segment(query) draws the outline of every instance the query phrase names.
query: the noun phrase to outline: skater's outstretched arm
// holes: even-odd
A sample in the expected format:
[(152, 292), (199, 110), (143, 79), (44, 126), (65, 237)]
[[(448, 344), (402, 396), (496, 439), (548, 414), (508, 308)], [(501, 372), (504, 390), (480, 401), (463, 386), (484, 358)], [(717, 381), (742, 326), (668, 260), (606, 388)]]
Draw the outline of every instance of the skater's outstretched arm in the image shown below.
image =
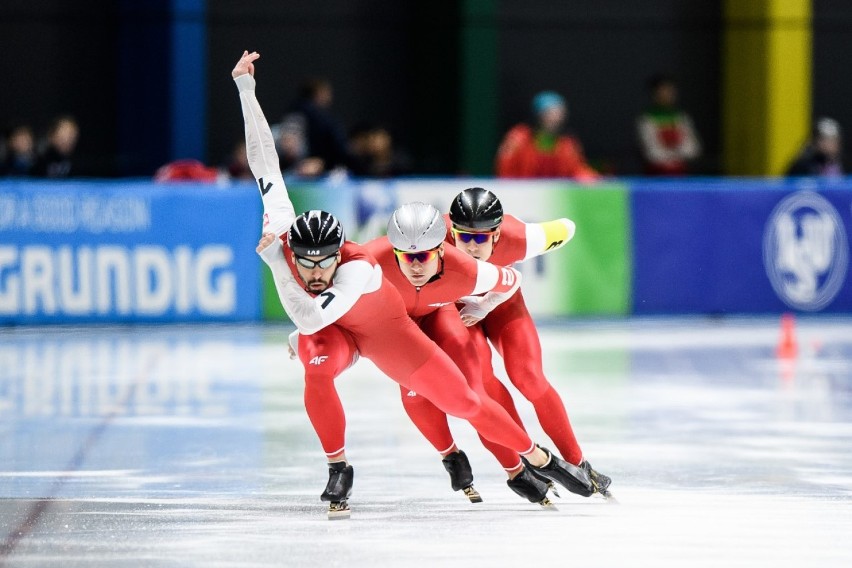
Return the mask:
[(254, 62), (261, 56), (256, 52), (245, 51), (232, 71), (232, 76), (238, 88), (244, 119), (247, 157), (251, 171), (258, 183), (264, 206), (264, 232), (272, 232), (278, 236), (285, 234), (295, 218), (294, 208), (289, 198), (280, 169), (279, 161), (272, 132), (255, 95)]
[(526, 253), (523, 260), (535, 257), (561, 248), (572, 239), (576, 231), (576, 224), (568, 218), (561, 218), (556, 220), (540, 223), (525, 223)]

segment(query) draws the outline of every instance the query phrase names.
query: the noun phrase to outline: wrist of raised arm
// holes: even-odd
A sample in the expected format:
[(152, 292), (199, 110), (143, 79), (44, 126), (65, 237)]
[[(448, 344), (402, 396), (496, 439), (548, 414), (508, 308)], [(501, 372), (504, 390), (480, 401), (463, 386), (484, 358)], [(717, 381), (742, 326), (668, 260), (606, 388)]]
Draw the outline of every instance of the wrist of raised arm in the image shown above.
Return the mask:
[(234, 78), (234, 81), (237, 87), (239, 92), (251, 91), (255, 91), (256, 82), (254, 78), (251, 74), (247, 73)]

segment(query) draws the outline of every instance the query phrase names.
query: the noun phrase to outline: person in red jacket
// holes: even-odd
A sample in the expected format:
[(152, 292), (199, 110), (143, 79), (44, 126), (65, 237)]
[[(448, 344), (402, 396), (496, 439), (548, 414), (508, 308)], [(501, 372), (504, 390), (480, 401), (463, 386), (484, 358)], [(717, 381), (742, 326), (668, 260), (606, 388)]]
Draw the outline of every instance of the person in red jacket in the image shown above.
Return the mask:
[(448, 414), (467, 420), (482, 436), (522, 454), (537, 473), (562, 484), (577, 483), (571, 470), (578, 469), (536, 445), (499, 404), (474, 392), (455, 363), (412, 322), (397, 289), (383, 277), (380, 265), (361, 245), (346, 241), (339, 221), (327, 211), (308, 211), (296, 217), (283, 180), (271, 130), (255, 95), (254, 62), (261, 56), (245, 51), (231, 72), (238, 89), (245, 125), (246, 146), (250, 168), (258, 183), (264, 209), (263, 233), (256, 250), (272, 272), (279, 299), (299, 332), (298, 355), (305, 368), (305, 407), (329, 462), (329, 480), (320, 499), (330, 502), (329, 517), (349, 516), (348, 500), (353, 486), (354, 470), (347, 461), (344, 450), (345, 415), (333, 380), (360, 355), (371, 360), (381, 371), (400, 384), (423, 395)]
[[(475, 392), (485, 399), (489, 399), (481, 382), (482, 372), (477, 351), (464, 325), (473, 325), (498, 304), (511, 297), (520, 288), (520, 273), (512, 269), (478, 261), (452, 246), (444, 246), (446, 231), (443, 215), (434, 207), (420, 202), (404, 204), (394, 211), (388, 224), (387, 236), (375, 239), (366, 245), (383, 269), (383, 274), (400, 292), (409, 315), (425, 333), (455, 361)], [(401, 386), (401, 395), (404, 408), (414, 424), (439, 453), (451, 479), (453, 490), (463, 490), (473, 503), (482, 500), (473, 487), (473, 474), (466, 454), (458, 449), (449, 430), (446, 413), (420, 392)], [(526, 469), (518, 452), (480, 436), (484, 445), (496, 458), (508, 475), (507, 485), (519, 495), (534, 503), (549, 506), (547, 482)], [(576, 469), (578, 491), (585, 493), (590, 489), (590, 482), (581, 470)], [(454, 303), (467, 296), (472, 296), (460, 314)]]
[[(611, 479), (593, 469), (585, 458), (576, 438), (560, 395), (549, 382), (543, 373), (541, 345), (534, 322), (525, 304), (521, 290), (517, 290), (513, 295), (486, 314), (478, 324), (468, 328), (480, 353), (480, 360), (484, 373), (483, 380), (487, 393), (505, 407), (518, 423), (522, 424), (509, 392), (494, 374), (487, 338), (503, 358), (506, 371), (512, 383), (533, 406), (544, 432), (550, 437), (564, 459), (588, 473), (596, 491), (607, 496)], [(525, 223), (510, 215), (504, 215), (502, 205), (496, 195), (482, 188), (467, 188), (454, 198), (445, 220), (447, 231), (446, 240), (477, 260), (507, 266), (561, 248), (573, 238), (576, 228), (573, 221), (563, 218), (543, 223)]]
[(598, 173), (586, 163), (580, 143), (576, 138), (561, 133), (561, 129), (567, 118), (568, 113), (565, 101), (559, 94), (551, 91), (538, 93), (533, 100), (533, 110), (537, 123), (534, 129), (526, 124), (516, 125), (505, 135), (498, 149), (496, 160), (496, 176), (507, 178), (572, 178), (584, 182), (593, 181), (599, 177)]

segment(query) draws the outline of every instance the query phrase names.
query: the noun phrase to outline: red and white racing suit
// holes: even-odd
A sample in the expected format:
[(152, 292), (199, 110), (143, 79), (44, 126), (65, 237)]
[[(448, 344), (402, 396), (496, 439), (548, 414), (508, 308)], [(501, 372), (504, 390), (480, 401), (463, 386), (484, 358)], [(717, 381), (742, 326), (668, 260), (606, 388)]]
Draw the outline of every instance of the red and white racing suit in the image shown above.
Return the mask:
[(429, 399), (446, 413), (468, 420), (480, 434), (523, 455), (536, 449), (529, 437), (496, 402), (478, 396), (468, 385), (462, 372), (438, 346), (426, 336), (408, 316), (398, 290), (383, 277), (382, 269), (364, 247), (348, 241), (341, 249), (341, 259), (330, 286), (319, 294), (309, 293), (301, 284), (286, 239), (286, 233), (296, 216), (280, 171), (272, 133), (255, 95), (255, 80), (250, 74), (244, 74), (236, 78), (245, 124), (247, 155), (251, 170), (258, 182), (264, 206), (264, 231), (280, 237), (262, 251), (261, 256), (272, 271), (277, 291), (285, 310), (300, 331), (298, 354), (305, 368), (305, 407), (329, 459), (341, 454), (345, 444), (345, 417), (333, 379), (354, 360), (356, 352), (372, 361), (393, 380)]

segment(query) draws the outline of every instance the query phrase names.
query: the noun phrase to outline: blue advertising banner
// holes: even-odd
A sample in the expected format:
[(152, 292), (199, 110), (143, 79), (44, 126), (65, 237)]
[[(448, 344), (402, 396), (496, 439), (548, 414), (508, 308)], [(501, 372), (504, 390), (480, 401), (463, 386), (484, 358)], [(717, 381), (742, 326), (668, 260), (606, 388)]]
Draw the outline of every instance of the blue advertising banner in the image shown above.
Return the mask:
[(771, 180), (724, 180), (657, 182), (636, 181), (632, 186), (634, 271), (633, 278), (633, 313), (776, 313), (791, 310), (809, 312), (852, 312), (852, 288), (849, 284), (848, 267), (852, 229), (852, 183), (847, 181), (823, 182), (802, 179), (793, 181)]
[(0, 184), (0, 324), (116, 322), (229, 321), (258, 319), (260, 314), (260, 261), (254, 251), (260, 229), (261, 203), (253, 186), (219, 188), (215, 186), (191, 183), (157, 185), (150, 182), (60, 182), (6, 181)]

